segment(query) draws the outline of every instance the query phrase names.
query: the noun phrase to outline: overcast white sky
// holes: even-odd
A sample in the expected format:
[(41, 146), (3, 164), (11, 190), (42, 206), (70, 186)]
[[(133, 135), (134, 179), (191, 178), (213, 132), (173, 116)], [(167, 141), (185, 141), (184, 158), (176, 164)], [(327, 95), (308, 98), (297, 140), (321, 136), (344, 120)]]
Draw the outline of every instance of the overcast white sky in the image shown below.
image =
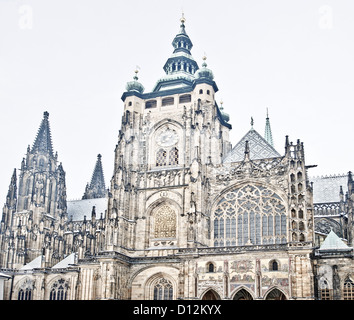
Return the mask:
[(341, 174), (354, 169), (353, 133), (354, 81), (354, 0), (325, 1), (309, 0), (237, 0), (199, 1), (142, 0), (128, 1), (106, 0), (0, 0), (0, 106), (1, 110), (0, 133), (0, 203), (5, 199), (13, 168), (18, 168), (29, 144), (33, 144), (44, 110), (49, 112), (53, 143), (66, 172), (68, 199), (82, 198), (86, 183), (90, 181), (98, 153), (101, 152), (107, 188), (113, 172), (114, 151), (120, 126), (123, 107), (121, 99), (126, 83), (132, 80), (136, 64), (140, 67), (139, 80), (145, 87), (145, 92), (151, 91), (157, 79), (164, 75), (162, 67), (173, 51), (171, 43), (179, 28), (182, 8), (187, 19), (186, 30), (194, 45), (192, 54), (201, 67), (204, 51), (208, 58), (208, 67), (213, 70), (219, 90), (216, 96), (217, 102), (223, 101), (233, 127), (231, 139), (234, 146), (250, 128), (250, 117), (254, 119), (254, 128), (263, 135), (267, 106), (269, 110), (275, 148), (283, 155), (286, 134), (294, 143), (298, 139), (304, 142), (307, 165), (319, 165), (310, 171), (310, 175)]

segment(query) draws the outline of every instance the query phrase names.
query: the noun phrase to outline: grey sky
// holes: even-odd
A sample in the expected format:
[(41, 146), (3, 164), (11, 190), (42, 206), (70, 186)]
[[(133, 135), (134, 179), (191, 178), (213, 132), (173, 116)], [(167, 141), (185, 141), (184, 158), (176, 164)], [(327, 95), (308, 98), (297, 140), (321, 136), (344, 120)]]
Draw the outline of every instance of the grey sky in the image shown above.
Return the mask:
[(139, 80), (149, 93), (157, 79), (165, 74), (162, 67), (172, 52), (171, 42), (179, 29), (179, 19), (183, 8), (186, 19), (186, 30), (194, 45), (192, 55), (201, 67), (202, 57), (206, 52), (208, 66), (214, 73), (219, 90), (216, 97), (218, 103), (223, 99), (225, 111), (229, 113), (232, 126), (231, 140), (234, 146), (250, 128), (250, 118), (254, 118), (254, 128), (263, 136), (267, 106), (269, 110), (275, 148), (283, 155), (286, 134), (294, 143), (298, 139), (304, 142), (307, 164), (318, 164), (317, 168), (310, 170), (310, 175), (341, 174), (353, 170), (354, 154), (351, 139), (353, 135), (354, 79), (354, 4), (353, 0), (329, 1), (305, 0), (199, 1), (140, 0), (134, 1), (99, 0), (31, 0), (0, 0), (0, 104), (1, 112), (0, 139), (1, 152), (0, 163), (0, 197), (4, 202), (13, 169), (19, 167), (28, 145), (33, 143), (44, 111), (49, 111), (54, 150), (57, 151), (67, 175), (68, 199), (80, 198), (92, 174), (98, 153), (101, 153), (107, 187), (113, 172), (114, 151), (120, 126), (123, 104), (121, 98), (127, 82), (132, 80), (136, 64), (140, 67)]

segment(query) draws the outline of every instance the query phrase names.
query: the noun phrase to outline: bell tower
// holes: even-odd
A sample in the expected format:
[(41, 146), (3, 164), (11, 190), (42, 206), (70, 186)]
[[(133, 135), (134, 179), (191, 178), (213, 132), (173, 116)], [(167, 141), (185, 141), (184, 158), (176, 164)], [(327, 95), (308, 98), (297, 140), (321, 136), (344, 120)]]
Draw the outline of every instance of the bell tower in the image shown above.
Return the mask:
[(193, 45), (186, 31), (185, 23), (186, 19), (182, 16), (179, 31), (172, 41), (173, 53), (167, 60), (163, 67), (165, 75), (158, 79), (151, 92), (145, 93), (145, 87), (138, 81), (137, 70), (132, 82), (128, 82), (122, 98), (124, 105), (124, 112), (115, 152), (114, 174), (111, 181), (109, 204), (106, 217), (107, 233), (107, 250), (150, 249), (185, 247), (194, 246), (198, 243), (207, 244), (205, 228), (206, 224), (204, 211), (206, 204), (203, 189), (207, 183), (206, 178), (207, 167), (222, 163), (223, 157), (230, 151), (229, 132), (231, 128), (228, 115), (216, 104), (215, 95), (218, 90), (212, 71), (208, 68), (205, 55), (201, 69), (191, 54)]

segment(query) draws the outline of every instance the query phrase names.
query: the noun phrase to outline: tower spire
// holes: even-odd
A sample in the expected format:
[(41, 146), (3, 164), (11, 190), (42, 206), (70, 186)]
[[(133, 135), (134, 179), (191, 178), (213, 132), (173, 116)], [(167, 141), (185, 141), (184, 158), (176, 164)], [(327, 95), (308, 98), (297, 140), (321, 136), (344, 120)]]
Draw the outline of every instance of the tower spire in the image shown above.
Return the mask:
[(98, 154), (96, 163), (90, 184), (86, 186), (85, 192), (82, 198), (83, 199), (87, 199), (102, 198), (106, 196), (106, 191), (102, 165), (101, 158), (102, 158), (101, 154)]
[(272, 134), (271, 129), (269, 117), (268, 111), (268, 107), (267, 109), (267, 114), (266, 121), (265, 132), (264, 137), (267, 142), (273, 147), (274, 147), (273, 142)]
[(184, 74), (187, 76), (193, 76), (195, 72), (199, 69), (198, 65), (192, 56), (191, 51), (193, 44), (186, 32), (185, 27), (186, 18), (184, 17), (184, 13), (182, 13), (182, 17), (180, 19), (180, 28), (179, 32), (175, 37), (172, 43), (172, 45), (174, 48), (173, 54), (167, 61), (164, 68), (166, 75), (177, 74), (175, 73)]
[(46, 110), (43, 115), (43, 118), (41, 123), (36, 137), (32, 147), (32, 152), (37, 152), (35, 151), (41, 152), (48, 153), (53, 156), (53, 150), (51, 136), (49, 121), (49, 114)]

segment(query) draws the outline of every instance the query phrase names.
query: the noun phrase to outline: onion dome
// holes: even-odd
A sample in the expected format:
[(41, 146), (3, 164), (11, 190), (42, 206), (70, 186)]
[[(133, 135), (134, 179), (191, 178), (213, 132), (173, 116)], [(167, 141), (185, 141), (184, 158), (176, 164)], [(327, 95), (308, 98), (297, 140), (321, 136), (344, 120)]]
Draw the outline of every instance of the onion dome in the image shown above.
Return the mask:
[(139, 82), (138, 83), (138, 79), (137, 75), (139, 71), (136, 68), (135, 72), (134, 81), (128, 82), (126, 86), (126, 90), (129, 91), (135, 91), (141, 93), (143, 93), (145, 89), (143, 85)]
[(209, 69), (207, 67), (206, 61), (207, 57), (205, 55), (203, 58), (204, 61), (202, 65), (202, 68), (197, 71), (195, 76), (196, 76), (197, 80), (199, 77), (199, 79), (203, 78), (204, 79), (208, 79), (213, 80), (214, 78), (213, 72)]
[(221, 100), (220, 105), (221, 103), (220, 112), (224, 121), (227, 122), (230, 120), (230, 117), (228, 113), (224, 112), (223, 103)]

